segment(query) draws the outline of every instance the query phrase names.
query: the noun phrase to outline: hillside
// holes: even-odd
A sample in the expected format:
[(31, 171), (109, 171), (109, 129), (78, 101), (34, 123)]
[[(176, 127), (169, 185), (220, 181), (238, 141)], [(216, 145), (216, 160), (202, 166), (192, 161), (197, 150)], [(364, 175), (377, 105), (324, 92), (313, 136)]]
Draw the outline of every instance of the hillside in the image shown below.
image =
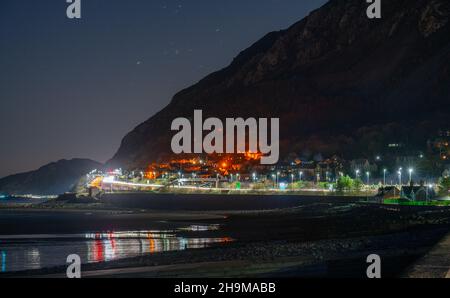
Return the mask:
[(84, 175), (95, 169), (103, 167), (100, 163), (86, 159), (73, 159), (71, 160), (61, 160), (44, 166), (34, 171), (13, 175), (0, 179), (0, 192), (3, 192), (16, 195), (30, 194), (39, 195), (56, 195), (71, 191), (83, 175)]
[(392, 0), (383, 2), (383, 19), (370, 21), (366, 16), (367, 3), (359, 0), (332, 0), (286, 30), (270, 33), (250, 47), (239, 54), (229, 66), (208, 76), (196, 84), (176, 94), (168, 106), (125, 136), (118, 151), (108, 164), (129, 168), (145, 167), (149, 162), (167, 158), (170, 151), (170, 141), (173, 134), (170, 129), (171, 121), (178, 117), (192, 118), (194, 109), (202, 109), (205, 117), (270, 117), (280, 117), (281, 154), (285, 156), (291, 152), (300, 154), (319, 153), (326, 155), (338, 154), (346, 158), (353, 158), (386, 152), (388, 143), (405, 143), (409, 149), (423, 148), (427, 140), (440, 129), (449, 127), (450, 105), (450, 3), (446, 0)]

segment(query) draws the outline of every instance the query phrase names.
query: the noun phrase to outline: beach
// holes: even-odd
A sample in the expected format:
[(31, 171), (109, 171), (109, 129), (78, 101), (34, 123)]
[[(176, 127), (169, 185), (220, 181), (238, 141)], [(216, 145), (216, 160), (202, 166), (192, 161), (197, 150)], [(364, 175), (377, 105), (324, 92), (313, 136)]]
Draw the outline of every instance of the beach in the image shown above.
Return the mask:
[[(450, 208), (440, 207), (408, 207), (380, 205), (361, 202), (361, 198), (311, 197), (266, 198), (260, 205), (254, 204), (257, 198), (240, 198), (232, 198), (212, 196), (172, 196), (167, 204), (158, 209), (152, 204), (166, 197), (152, 198), (139, 198), (137, 205), (136, 199), (118, 204), (111, 201), (100, 209), (89, 210), (86, 206), (80, 208), (72, 207), (48, 209), (44, 206), (22, 209), (9, 209), (0, 211), (0, 234), (19, 235), (47, 234), (56, 235), (81, 233), (94, 235), (93, 243), (97, 243), (96, 250), (113, 252), (112, 240), (130, 245), (120, 232), (142, 231), (131, 237), (138, 248), (135, 254), (125, 254), (118, 258), (93, 260), (83, 264), (82, 269), (86, 277), (244, 277), (331, 277), (335, 276), (364, 277), (367, 255), (377, 253), (385, 260), (385, 276), (399, 276), (419, 258), (427, 253), (450, 229)], [(64, 277), (66, 265), (63, 259), (59, 266), (45, 267), (17, 272), (4, 272), (3, 276), (53, 276)], [(160, 242), (162, 249), (150, 251), (143, 248), (159, 241), (164, 233), (171, 233), (172, 240), (164, 247), (164, 241)], [(196, 200), (195, 210), (184, 207), (191, 200)], [(223, 210), (222, 201), (230, 200), (230, 210)], [(190, 247), (184, 244), (192, 242), (192, 238), (203, 244)], [(147, 202), (151, 208), (144, 208), (143, 202)], [(96, 239), (95, 233), (106, 237)], [(279, 206), (273, 205), (277, 200), (281, 202)], [(255, 208), (243, 208), (252, 204)], [(207, 201), (203, 206), (200, 201)]]

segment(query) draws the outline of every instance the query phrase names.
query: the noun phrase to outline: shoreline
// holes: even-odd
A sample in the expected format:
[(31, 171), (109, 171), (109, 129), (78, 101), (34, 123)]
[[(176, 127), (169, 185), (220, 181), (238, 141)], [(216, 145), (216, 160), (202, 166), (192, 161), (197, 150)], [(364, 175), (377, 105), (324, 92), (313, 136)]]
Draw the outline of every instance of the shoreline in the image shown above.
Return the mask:
[[(353, 238), (310, 241), (305, 242), (273, 241), (234, 243), (206, 248), (181, 251), (165, 252), (107, 262), (82, 264), (82, 277), (89, 278), (107, 278), (111, 277), (132, 278), (193, 278), (218, 277), (222, 278), (239, 277), (287, 277), (292, 276), (315, 277), (334, 277), (329, 272), (337, 276), (357, 277), (362, 276), (366, 258), (369, 254), (378, 253), (384, 260), (384, 271), (385, 277), (401, 276), (409, 267), (434, 247), (446, 234), (443, 230), (415, 230), (376, 236), (365, 236)], [(66, 265), (35, 270), (29, 270), (0, 274), (0, 277), (29, 278), (65, 278)], [(411, 238), (421, 238), (412, 241)]]
[[(400, 275), (407, 266), (428, 252), (431, 247), (450, 231), (450, 208), (436, 207), (392, 206), (359, 202), (357, 198), (340, 197), (305, 197), (295, 198), (286, 196), (272, 197), (256, 198), (237, 196), (182, 196), (175, 196), (157, 209), (134, 208), (109, 210), (33, 209), (22, 209), (0, 210), (0, 213), (13, 215), (28, 214), (12, 224), (9, 220), (14, 216), (0, 216), (0, 234), (71, 233), (93, 231), (136, 231), (190, 225), (220, 225), (219, 230), (180, 234), (184, 236), (217, 238), (226, 237), (236, 241), (211, 247), (147, 254), (138, 257), (118, 259), (109, 262), (85, 264), (82, 269), (93, 277), (117, 276), (126, 277), (150, 277), (193, 276), (194, 270), (199, 270), (199, 277), (218, 276), (302, 276), (311, 271), (319, 276), (331, 271), (351, 274), (352, 266), (366, 265), (362, 257), (366, 254), (379, 252), (386, 260), (393, 276)], [(9, 273), (1, 277), (38, 277), (65, 271), (65, 266), (32, 271)], [(242, 207), (238, 201), (244, 200), (255, 208), (254, 202), (259, 202), (258, 208), (248, 209), (230, 208), (226, 211), (212, 208), (225, 203), (229, 206)], [(189, 204), (198, 199), (204, 203), (201, 210), (190, 210), (180, 209), (181, 202)], [(158, 195), (143, 199), (158, 203), (165, 198)], [(265, 200), (279, 204), (274, 208), (266, 208)], [(295, 205), (285, 207), (286, 202)], [(248, 264), (255, 264), (251, 269)]]
[(223, 212), (242, 210), (268, 210), (280, 208), (291, 208), (303, 203), (327, 201), (340, 203), (357, 202), (367, 199), (367, 196), (358, 196), (354, 195), (344, 196), (336, 194), (333, 196), (312, 194), (314, 195), (298, 194), (273, 194), (269, 195), (249, 194), (219, 194), (197, 193), (176, 193), (130, 192), (105, 193), (100, 199), (64, 200), (52, 199), (42, 202), (29, 199), (25, 202), (5, 202), (0, 203), (0, 210), (35, 210), (50, 211), (52, 210), (82, 212), (90, 211), (119, 212), (134, 212), (138, 210), (178, 211)]

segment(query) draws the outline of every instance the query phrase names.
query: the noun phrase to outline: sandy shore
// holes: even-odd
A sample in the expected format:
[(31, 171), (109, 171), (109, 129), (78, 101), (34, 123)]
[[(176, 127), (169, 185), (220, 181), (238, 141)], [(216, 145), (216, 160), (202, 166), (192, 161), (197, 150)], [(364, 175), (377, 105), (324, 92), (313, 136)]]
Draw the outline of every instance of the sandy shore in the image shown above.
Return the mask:
[[(193, 277), (238, 277), (297, 276), (334, 277), (339, 276), (364, 277), (366, 265), (365, 259), (369, 254), (378, 253), (385, 262), (385, 275), (390, 276), (399, 276), (411, 264), (430, 250), (450, 229), (450, 208), (386, 206), (360, 203), (350, 200), (322, 199), (324, 200), (304, 200), (295, 207), (266, 210), (196, 211), (164, 211), (158, 210), (110, 211), (94, 212), (88, 215), (82, 212), (59, 211), (61, 227), (57, 228), (37, 222), (23, 222), (15, 227), (15, 232), (24, 232), (34, 225), (39, 232), (48, 229), (52, 231), (74, 230), (96, 227), (114, 226), (138, 229), (162, 220), (174, 223), (182, 221), (221, 225), (221, 230), (207, 232), (209, 237), (231, 237), (237, 241), (209, 248), (181, 251), (150, 254), (139, 257), (102, 263), (87, 264), (82, 267), (87, 277)], [(45, 275), (64, 276), (65, 267), (17, 273), (8, 276), (40, 276)], [(86, 216), (91, 217), (90, 221), (80, 220)]]

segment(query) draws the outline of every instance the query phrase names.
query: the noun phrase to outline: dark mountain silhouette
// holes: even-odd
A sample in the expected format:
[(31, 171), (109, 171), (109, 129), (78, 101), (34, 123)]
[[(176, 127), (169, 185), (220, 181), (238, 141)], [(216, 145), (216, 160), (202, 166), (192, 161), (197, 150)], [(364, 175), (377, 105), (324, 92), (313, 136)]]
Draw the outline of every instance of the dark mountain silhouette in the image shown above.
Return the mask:
[(359, 0), (333, 0), (286, 30), (270, 33), (237, 56), (228, 67), (208, 76), (196, 84), (178, 93), (167, 107), (137, 127), (124, 138), (118, 151), (109, 164), (132, 168), (146, 166), (149, 162), (164, 158), (171, 152), (170, 141), (174, 133), (170, 129), (171, 122), (177, 117), (192, 118), (194, 109), (202, 109), (205, 117), (216, 117), (224, 119), (228, 117), (280, 117), (281, 154), (308, 152), (319, 153), (325, 155), (338, 154), (348, 158), (384, 152), (389, 142), (403, 143), (412, 149), (424, 147), (427, 139), (441, 128), (449, 127), (450, 98), (450, 2), (446, 0), (395, 0), (383, 1), (382, 20), (369, 20), (366, 15), (367, 2)]
[(61, 160), (57, 162), (51, 163), (42, 167), (37, 170), (19, 174), (13, 175), (0, 179), (0, 191), (14, 195), (34, 194), (35, 195), (55, 195), (62, 194), (66, 192), (72, 191), (82, 176), (95, 169), (101, 168), (103, 164), (87, 159), (74, 159), (70, 160)]

